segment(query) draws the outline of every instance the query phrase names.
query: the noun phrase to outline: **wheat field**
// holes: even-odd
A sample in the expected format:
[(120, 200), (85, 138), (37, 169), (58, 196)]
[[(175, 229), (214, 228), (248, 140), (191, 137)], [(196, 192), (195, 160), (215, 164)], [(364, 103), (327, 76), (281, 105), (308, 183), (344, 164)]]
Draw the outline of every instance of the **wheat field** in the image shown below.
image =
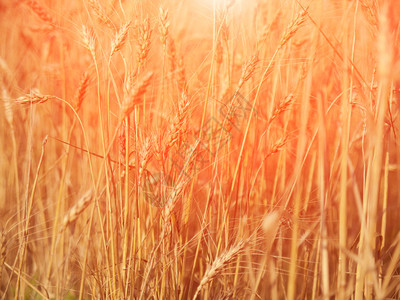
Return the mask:
[(0, 0), (0, 299), (400, 299), (400, 152), (398, 115), (400, 107), (400, 3), (395, 0), (76, 0)]

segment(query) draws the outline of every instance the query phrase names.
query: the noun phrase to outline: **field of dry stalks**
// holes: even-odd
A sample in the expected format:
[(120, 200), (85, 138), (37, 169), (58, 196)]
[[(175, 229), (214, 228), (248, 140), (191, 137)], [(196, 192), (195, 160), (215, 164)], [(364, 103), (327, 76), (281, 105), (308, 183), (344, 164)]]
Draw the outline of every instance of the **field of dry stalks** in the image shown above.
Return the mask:
[(0, 0), (0, 298), (5, 299), (394, 299), (400, 299), (400, 124), (398, 118), (400, 103), (399, 2), (395, 0), (88, 0), (65, 1), (44, 0)]

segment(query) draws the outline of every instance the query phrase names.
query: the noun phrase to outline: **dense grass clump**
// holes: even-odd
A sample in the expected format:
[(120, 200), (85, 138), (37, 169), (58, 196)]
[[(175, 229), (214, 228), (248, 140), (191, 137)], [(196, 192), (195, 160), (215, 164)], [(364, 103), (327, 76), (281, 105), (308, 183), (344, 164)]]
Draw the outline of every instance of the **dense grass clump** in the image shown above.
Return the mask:
[(67, 1), (28, 0), (0, 2), (0, 99), (0, 296), (4, 299), (289, 299), (400, 299), (399, 263), (400, 259), (400, 191), (399, 95), (400, 91), (399, 26), (400, 4), (395, 0), (272, 1), (268, 0), (167, 0), (163, 1), (91, 0)]

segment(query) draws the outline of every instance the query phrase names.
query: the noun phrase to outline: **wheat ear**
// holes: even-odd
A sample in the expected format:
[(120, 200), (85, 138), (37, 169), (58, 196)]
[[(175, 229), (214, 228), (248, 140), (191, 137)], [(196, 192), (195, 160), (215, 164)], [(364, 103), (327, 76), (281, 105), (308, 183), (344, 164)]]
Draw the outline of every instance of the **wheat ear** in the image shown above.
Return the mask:
[(255, 71), (256, 67), (257, 64), (259, 60), (257, 55), (254, 55), (246, 62), (242, 68), (242, 72), (238, 85), (237, 90), (240, 90), (244, 83), (250, 79), (253, 75)]
[(189, 107), (190, 101), (189, 103), (188, 96), (184, 93), (182, 93), (179, 103), (178, 112), (176, 116), (172, 123), (172, 125), (169, 131), (168, 139), (166, 145), (168, 149), (172, 147), (176, 144), (180, 145), (181, 139), (184, 132), (184, 130), (183, 129), (188, 116)]
[(16, 103), (24, 105), (36, 104), (43, 103), (54, 97), (50, 95), (44, 95), (40, 93), (37, 89), (32, 89), (30, 93), (20, 97), (15, 100)]
[(207, 270), (204, 275), (194, 295), (193, 300), (196, 299), (200, 292), (203, 287), (217, 277), (221, 273), (225, 266), (234, 260), (241, 252), (244, 249), (245, 243), (244, 241), (241, 241), (234, 246), (233, 246), (228, 250), (223, 252), (221, 255), (216, 258), (212, 264)]
[(56, 22), (54, 18), (48, 13), (47, 9), (46, 9), (36, 1), (34, 0), (31, 0), (27, 1), (27, 3), (32, 10), (39, 18), (53, 27), (55, 27)]
[(85, 97), (89, 83), (90, 78), (88, 73), (86, 71), (83, 75), (79, 85), (79, 87), (74, 97), (75, 109), (77, 111), (79, 111), (80, 108), (85, 98)]
[(296, 16), (292, 22), (290, 23), (282, 37), (278, 48), (282, 48), (294, 35), (304, 23), (306, 19), (308, 12), (304, 10)]
[(294, 101), (294, 97), (293, 94), (289, 94), (283, 101), (281, 101), (274, 111), (268, 122), (270, 125), (279, 115), (288, 110)]
[(128, 32), (131, 22), (128, 22), (124, 24), (116, 34), (114, 38), (111, 43), (111, 48), (110, 57), (114, 54), (122, 49), (126, 42), (127, 38)]
[(139, 103), (139, 101), (143, 95), (146, 91), (151, 81), (152, 75), (151, 71), (145, 75), (139, 83), (129, 91), (128, 92), (123, 101), (122, 106), (122, 114), (123, 118), (127, 117), (133, 111), (135, 106)]
[(277, 153), (282, 150), (285, 145), (286, 145), (288, 141), (288, 137), (286, 136), (284, 136), (276, 141), (275, 143), (270, 149), (268, 153), (265, 157), (266, 160), (269, 156), (270, 156)]
[(108, 17), (98, 1), (99, 0), (88, 0), (89, 4), (94, 12), (98, 18), (99, 21), (107, 26), (112, 29), (116, 27), (114, 25), (112, 22), (109, 17)]
[(169, 31), (168, 11), (168, 9), (166, 10), (160, 7), (159, 16), (159, 31), (161, 35), (160, 39), (163, 47), (165, 52), (165, 50), (167, 46), (167, 42)]
[(77, 220), (78, 216), (83, 212), (90, 203), (91, 200), (93, 196), (93, 190), (91, 189), (84, 194), (81, 198), (67, 213), (64, 218), (60, 228), (59, 231), (60, 233), (64, 231), (68, 225), (72, 223)]
[(147, 57), (150, 50), (151, 40), (152, 31), (149, 18), (146, 18), (140, 28), (140, 36), (138, 42), (139, 46), (138, 61), (139, 65), (142, 65)]
[(82, 40), (84, 44), (85, 48), (87, 48), (90, 52), (93, 58), (95, 57), (96, 44), (96, 40), (94, 34), (93, 29), (83, 25), (82, 28)]

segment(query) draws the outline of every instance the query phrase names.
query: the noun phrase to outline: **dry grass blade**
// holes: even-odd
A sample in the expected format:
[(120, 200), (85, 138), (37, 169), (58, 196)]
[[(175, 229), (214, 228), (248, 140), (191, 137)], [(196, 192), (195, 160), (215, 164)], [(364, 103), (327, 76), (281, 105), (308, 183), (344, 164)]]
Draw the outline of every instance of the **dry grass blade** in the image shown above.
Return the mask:
[[(250, 1), (225, 0), (221, 1), (33, 0), (0, 0), (0, 101), (0, 270), (0, 298), (17, 300), (28, 297), (89, 299), (223, 299), (326, 299), (330, 297), (362, 299), (397, 298), (399, 293), (397, 273), (400, 259), (398, 228), (400, 193), (397, 184), (400, 171), (400, 148), (397, 131), (400, 126), (400, 17), (400, 0)], [(40, 139), (51, 135), (51, 141), (40, 149)], [(355, 239), (360, 247), (350, 246)]]
[(7, 123), (11, 126), (12, 126), (13, 122), (13, 112), (12, 108), (11, 99), (7, 90), (4, 85), (3, 87), (2, 85), (1, 96), (1, 100), (3, 101), (4, 105), (4, 110)]
[(153, 155), (152, 148), (152, 144), (150, 139), (148, 137), (143, 144), (142, 148), (140, 152), (140, 158), (138, 174), (139, 176), (139, 185), (141, 185), (143, 181), (143, 178), (147, 165), (152, 157)]
[(3, 81), (4, 85), (11, 86), (13, 81), (13, 74), (10, 69), (6, 61), (1, 57), (0, 58), (0, 82)]

